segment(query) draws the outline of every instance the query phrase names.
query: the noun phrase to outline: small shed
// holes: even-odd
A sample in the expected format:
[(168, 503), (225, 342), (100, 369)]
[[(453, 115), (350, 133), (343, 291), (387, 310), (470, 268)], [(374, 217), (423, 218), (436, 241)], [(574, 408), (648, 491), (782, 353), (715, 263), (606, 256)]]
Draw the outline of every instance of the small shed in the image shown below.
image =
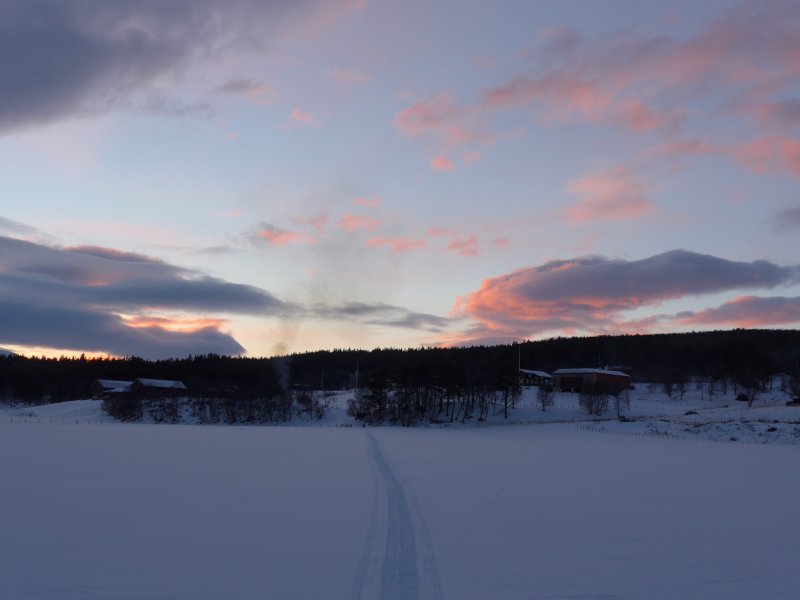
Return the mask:
[(519, 368), (519, 374), (520, 384), (530, 386), (551, 386), (553, 381), (552, 376), (546, 372), (526, 369)]
[(184, 383), (179, 381), (143, 378), (138, 378), (132, 382), (130, 388), (131, 394), (136, 397), (145, 398), (167, 398), (182, 397), (187, 395), (187, 388)]
[(579, 393), (590, 387), (602, 388), (614, 392), (631, 388), (631, 376), (620, 371), (589, 368), (566, 368), (553, 371), (554, 386), (558, 391)]
[(100, 399), (111, 394), (128, 392), (133, 382), (129, 381), (116, 380), (98, 379), (91, 384), (90, 389), (91, 394), (94, 399)]

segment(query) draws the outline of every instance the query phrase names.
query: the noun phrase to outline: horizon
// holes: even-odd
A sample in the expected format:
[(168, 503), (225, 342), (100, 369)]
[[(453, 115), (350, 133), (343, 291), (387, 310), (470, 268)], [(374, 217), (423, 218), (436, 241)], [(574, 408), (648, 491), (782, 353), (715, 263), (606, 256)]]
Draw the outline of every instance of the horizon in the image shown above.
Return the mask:
[(696, 330), (676, 332), (600, 334), (592, 335), (558, 336), (537, 339), (519, 340), (496, 344), (461, 346), (422, 345), (414, 346), (384, 346), (368, 348), (347, 347), (304, 350), (287, 354), (254, 356), (234, 354), (201, 353), (152, 359), (136, 355), (118, 355), (82, 353), (69, 355), (43, 352), (39, 354), (29, 353), (19, 353), (0, 347), (0, 358), (7, 356), (17, 356), (27, 359), (70, 360), (143, 360), (147, 362), (172, 361), (180, 361), (211, 356), (228, 359), (260, 360), (283, 359), (315, 353), (357, 353), (421, 351), (428, 350), (491, 349), (503, 347), (513, 348), (518, 346), (559, 341), (575, 341), (605, 338), (622, 338), (626, 337), (663, 336), (746, 333), (791, 333), (800, 334), (800, 330), (792, 328), (736, 328), (730, 329)]
[(0, 349), (27, 356), (179, 358), (202, 354), (264, 358), (324, 350), (500, 345), (567, 337), (800, 328), (800, 200), (800, 5), (782, 0), (715, 0), (685, 11), (661, 0), (615, 0), (599, 5), (551, 0), (510, 2), (499, 8), (477, 2), (395, 3), (378, 0), (310, 0), (306, 3), (181, 1), (167, 5), (93, 0), (79, 4), (15, 3), (0, 10), (0, 40), (8, 50), (0, 59), (8, 83), (0, 96), (0, 171), (6, 186), (0, 214)]

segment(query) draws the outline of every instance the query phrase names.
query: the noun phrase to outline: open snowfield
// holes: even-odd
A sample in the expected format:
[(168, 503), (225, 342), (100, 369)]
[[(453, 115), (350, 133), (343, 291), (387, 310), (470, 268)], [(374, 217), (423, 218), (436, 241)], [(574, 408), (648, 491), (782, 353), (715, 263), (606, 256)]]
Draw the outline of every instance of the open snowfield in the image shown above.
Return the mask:
[[(4, 483), (0, 503), (0, 598), (163, 599), (276, 598), (407, 599), (739, 599), (800, 597), (797, 502), (800, 497), (800, 448), (790, 445), (724, 443), (586, 430), (576, 423), (470, 428), (261, 427), (117, 424), (92, 421), (91, 404), (36, 409), (38, 415), (0, 417), (0, 450)], [(51, 417), (72, 409), (71, 418)]]

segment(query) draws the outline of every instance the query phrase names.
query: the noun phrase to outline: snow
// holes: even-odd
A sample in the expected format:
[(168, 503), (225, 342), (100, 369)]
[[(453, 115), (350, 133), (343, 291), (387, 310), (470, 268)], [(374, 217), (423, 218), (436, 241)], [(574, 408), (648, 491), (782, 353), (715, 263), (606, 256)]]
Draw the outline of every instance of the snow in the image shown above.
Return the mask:
[(553, 372), (553, 375), (560, 374), (558, 375), (573, 374), (586, 374), (590, 373), (595, 374), (599, 374), (612, 375), (622, 377), (630, 377), (630, 375), (619, 371), (593, 368), (562, 368)]
[(133, 382), (132, 381), (114, 380), (102, 379), (96, 380), (103, 388), (110, 389), (115, 389), (126, 388), (130, 386)]
[(364, 433), (341, 428), (254, 428), (93, 424), (59, 425), (4, 422), (0, 427), (4, 479), (7, 483), (0, 498), (2, 520), (0, 598), (158, 599), (348, 598), (366, 534), (374, 485)]
[(525, 369), (520, 368), (518, 372), (530, 375), (547, 379), (552, 379), (551, 375), (545, 372), (541, 371)]
[(625, 421), (586, 418), (573, 394), (557, 394), (555, 406), (544, 413), (536, 406), (535, 387), (527, 390), (505, 421), (500, 410), (487, 423), (413, 428), (359, 427), (344, 412), (350, 393), (332, 395), (323, 421), (299, 420), (285, 427), (116, 424), (102, 414), (100, 401), (86, 400), (45, 406), (6, 408), (0, 419), (0, 451), (5, 488), (0, 497), (0, 598), (170, 599), (281, 598), (456, 600), (566, 598), (724, 600), (800, 597), (800, 574), (797, 568), (800, 408), (787, 406), (781, 392), (764, 394), (753, 408), (732, 400), (732, 392), (707, 399), (694, 390), (678, 400), (637, 384)]
[(114, 421), (103, 412), (101, 400), (91, 399), (93, 400), (79, 400), (53, 404), (7, 408), (0, 407), (0, 412), (8, 415), (11, 419), (15, 418), (40, 423), (50, 423), (55, 422), (62, 423), (72, 420), (78, 420), (84, 423), (90, 422), (97, 423)]
[(184, 383), (179, 381), (143, 378), (138, 378), (137, 381), (146, 387), (156, 388), (179, 389), (187, 389)]

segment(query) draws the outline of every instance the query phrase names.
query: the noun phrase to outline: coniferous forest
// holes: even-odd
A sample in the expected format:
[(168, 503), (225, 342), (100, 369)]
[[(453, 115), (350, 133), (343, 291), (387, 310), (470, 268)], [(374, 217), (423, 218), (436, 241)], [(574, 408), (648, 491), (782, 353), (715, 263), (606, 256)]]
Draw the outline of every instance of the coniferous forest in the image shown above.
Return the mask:
[[(190, 396), (211, 422), (278, 421), (290, 418), (289, 407), (295, 404), (314, 410), (313, 393), (357, 388), (361, 391), (350, 410), (361, 421), (410, 424), (424, 420), (429, 421), (480, 418), (491, 403), (512, 401), (519, 392), (517, 367), (546, 371), (569, 367), (611, 368), (628, 372), (635, 381), (682, 387), (692, 376), (751, 388), (765, 385), (770, 375), (785, 374), (796, 383), (800, 377), (800, 330), (741, 330), (667, 334), (559, 338), (506, 345), (476, 347), (315, 351), (270, 358), (247, 358), (200, 354), (181, 359), (151, 361), (140, 358), (39, 358), (14, 355), (0, 356), (0, 402), (37, 404), (88, 398), (90, 385), (97, 379), (130, 380), (141, 377), (184, 381)], [(142, 413), (139, 406), (121, 417), (135, 420)], [(170, 420), (168, 405), (156, 408)]]

